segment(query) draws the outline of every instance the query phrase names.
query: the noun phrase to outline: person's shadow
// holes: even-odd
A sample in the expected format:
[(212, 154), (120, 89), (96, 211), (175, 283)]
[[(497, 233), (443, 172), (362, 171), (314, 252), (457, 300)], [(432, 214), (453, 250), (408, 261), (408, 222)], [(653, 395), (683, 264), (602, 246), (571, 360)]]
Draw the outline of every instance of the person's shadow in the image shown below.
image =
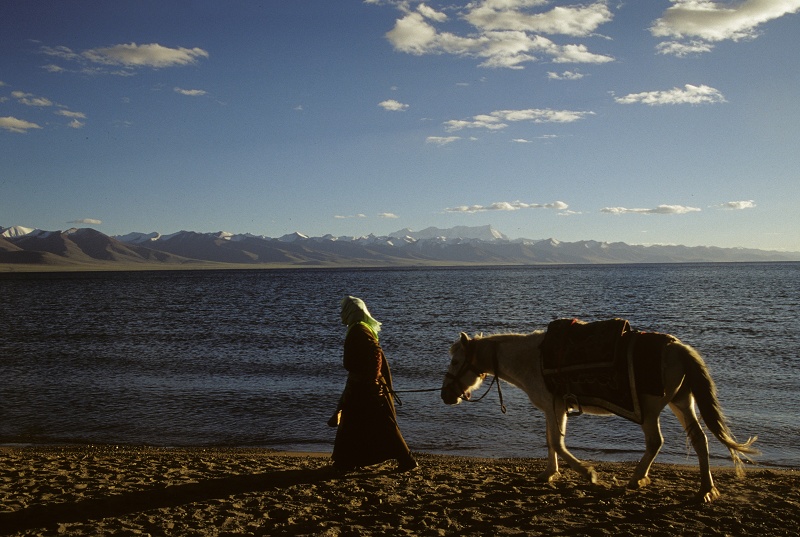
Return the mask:
[(108, 517), (117, 517), (148, 510), (173, 507), (186, 504), (227, 497), (232, 495), (285, 488), (295, 485), (316, 483), (335, 478), (336, 474), (329, 468), (312, 469), (283, 470), (240, 476), (204, 480), (196, 483), (168, 486), (156, 486), (150, 489), (71, 502), (46, 505), (35, 505), (17, 511), (0, 513), (0, 534), (7, 534), (40, 528), (51, 528), (63, 523), (85, 522)]

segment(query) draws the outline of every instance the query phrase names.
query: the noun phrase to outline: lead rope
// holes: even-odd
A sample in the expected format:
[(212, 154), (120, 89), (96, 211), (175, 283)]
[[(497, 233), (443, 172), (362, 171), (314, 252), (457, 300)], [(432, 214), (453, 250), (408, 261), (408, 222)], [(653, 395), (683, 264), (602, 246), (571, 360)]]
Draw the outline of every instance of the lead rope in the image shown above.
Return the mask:
[(431, 388), (429, 389), (402, 390), (391, 390), (393, 389), (388, 390), (395, 402), (396, 406), (400, 407), (403, 405), (402, 401), (398, 395), (400, 393), (418, 393), (440, 391), (442, 388)]
[[(492, 363), (495, 373), (493, 376), (488, 388), (481, 397), (474, 399), (465, 399), (466, 402), (477, 403), (486, 397), (495, 383), (497, 384), (498, 393), (501, 411), (503, 414), (507, 414), (507, 409), (504, 403), (499, 375), (499, 365), (497, 355), (497, 346), (493, 344)], [(389, 390), (396, 403), (397, 406), (402, 406), (402, 402), (397, 394), (400, 393), (419, 393), (436, 391), (440, 391), (442, 388), (431, 388), (429, 389), (403, 390)]]

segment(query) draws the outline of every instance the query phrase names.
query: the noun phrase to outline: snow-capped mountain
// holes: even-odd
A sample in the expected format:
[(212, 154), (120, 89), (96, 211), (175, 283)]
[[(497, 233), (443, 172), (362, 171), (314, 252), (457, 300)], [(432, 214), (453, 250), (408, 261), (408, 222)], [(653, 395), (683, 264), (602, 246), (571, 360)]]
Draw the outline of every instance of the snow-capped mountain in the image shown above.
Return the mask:
[(405, 228), (389, 234), (390, 237), (399, 238), (410, 237), (417, 240), (430, 239), (471, 239), (483, 241), (509, 240), (506, 236), (489, 225), (472, 227), (466, 226), (458, 226), (447, 229), (442, 229), (434, 227), (429, 227), (416, 232), (408, 228)]
[(563, 242), (553, 239), (537, 240), (521, 239), (512, 241), (490, 226), (442, 229), (428, 228), (418, 232), (406, 228), (386, 236), (336, 237), (329, 235), (314, 238), (298, 232), (277, 238), (224, 232), (204, 233), (181, 231), (166, 235), (158, 233), (133, 233), (111, 237), (89, 228), (74, 228), (64, 231), (46, 231), (17, 226), (0, 229), (0, 263), (6, 264), (90, 266), (111, 268), (146, 264), (150, 268), (167, 265), (177, 266), (226, 267), (248, 265), (295, 267), (309, 266), (350, 267), (366, 266), (487, 265), (707, 262), (750, 261), (800, 261), (800, 253), (773, 252), (753, 249), (673, 246), (647, 246), (593, 241)]

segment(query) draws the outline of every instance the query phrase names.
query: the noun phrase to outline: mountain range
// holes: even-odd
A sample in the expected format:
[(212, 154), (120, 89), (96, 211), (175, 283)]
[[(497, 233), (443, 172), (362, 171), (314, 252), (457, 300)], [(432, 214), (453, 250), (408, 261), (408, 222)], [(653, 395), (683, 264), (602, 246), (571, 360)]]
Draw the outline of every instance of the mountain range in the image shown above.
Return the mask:
[(47, 231), (14, 226), (0, 229), (0, 266), (0, 270), (70, 270), (188, 268), (285, 267), (388, 267), (468, 265), (520, 265), (555, 264), (731, 262), (800, 261), (800, 252), (782, 252), (740, 248), (694, 247), (675, 245), (634, 245), (593, 241), (563, 242), (553, 239), (510, 239), (490, 226), (439, 228), (428, 228), (417, 232), (403, 229), (385, 236), (337, 237), (330, 235), (311, 237), (298, 233), (273, 238), (248, 234), (181, 232), (165, 235), (154, 233), (134, 233), (118, 236), (108, 236), (92, 228), (74, 228), (63, 231)]

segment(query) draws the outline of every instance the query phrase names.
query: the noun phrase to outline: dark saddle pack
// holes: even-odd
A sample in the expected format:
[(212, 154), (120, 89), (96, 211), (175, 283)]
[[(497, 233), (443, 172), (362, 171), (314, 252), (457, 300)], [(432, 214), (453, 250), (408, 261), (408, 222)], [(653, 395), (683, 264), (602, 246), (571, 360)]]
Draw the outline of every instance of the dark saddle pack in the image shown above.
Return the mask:
[(558, 319), (550, 323), (540, 348), (542, 355), (542, 371), (547, 388), (555, 395), (564, 397), (573, 411), (585, 406), (597, 406), (638, 423), (643, 423), (639, 395), (644, 393), (663, 397), (664, 392), (661, 374), (661, 351), (674, 337), (664, 334), (640, 332), (631, 328), (627, 320), (616, 318), (588, 323), (575, 319)]

